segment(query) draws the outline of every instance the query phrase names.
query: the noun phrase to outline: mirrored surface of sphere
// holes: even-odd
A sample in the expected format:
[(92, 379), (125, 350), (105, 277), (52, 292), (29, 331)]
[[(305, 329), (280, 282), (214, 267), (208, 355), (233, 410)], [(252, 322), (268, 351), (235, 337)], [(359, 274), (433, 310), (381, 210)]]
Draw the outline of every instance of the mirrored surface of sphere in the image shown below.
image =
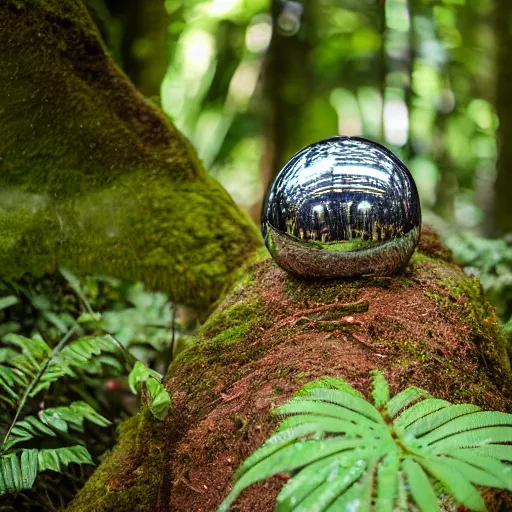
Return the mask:
[(406, 267), (419, 238), (421, 222), (420, 202), (415, 184), (409, 171), (396, 155), (383, 146), (367, 139), (356, 137), (333, 137), (310, 145), (292, 157), (276, 177), (269, 191), (262, 211), (262, 230), (266, 245), (278, 265), (290, 272), (301, 276), (330, 278), (369, 275), (389, 276)]

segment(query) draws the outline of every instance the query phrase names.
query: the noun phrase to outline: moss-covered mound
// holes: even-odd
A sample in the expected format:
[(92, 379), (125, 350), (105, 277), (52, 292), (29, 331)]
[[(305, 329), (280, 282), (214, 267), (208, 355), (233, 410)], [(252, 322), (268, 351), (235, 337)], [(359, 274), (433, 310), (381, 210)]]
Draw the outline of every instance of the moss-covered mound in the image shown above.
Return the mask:
[[(214, 511), (230, 487), (234, 470), (272, 431), (276, 422), (269, 414), (272, 407), (284, 401), (304, 383), (322, 376), (342, 376), (362, 392), (367, 393), (369, 370), (382, 369), (395, 392), (411, 385), (421, 386), (437, 397), (457, 402), (475, 403), (485, 408), (508, 411), (512, 410), (510, 365), (494, 310), (484, 298), (478, 280), (467, 277), (452, 263), (440, 244), (427, 232), (422, 246), (403, 275), (392, 278), (365, 278), (357, 280), (329, 282), (306, 282), (288, 276), (266, 258), (252, 264), (245, 277), (200, 330), (193, 346), (181, 354), (170, 370), (167, 384), (173, 400), (172, 412), (157, 434), (143, 428), (138, 435), (149, 446), (146, 457), (139, 458), (137, 467), (123, 467), (123, 460), (130, 458), (133, 448), (125, 433), (118, 448), (69, 507), (69, 511), (118, 510), (164, 511)], [(276, 492), (284, 481), (276, 476), (267, 482), (248, 489), (237, 503), (241, 511), (272, 511)], [(502, 495), (488, 494), (496, 507), (508, 498)], [(148, 471), (154, 472), (148, 489)]]

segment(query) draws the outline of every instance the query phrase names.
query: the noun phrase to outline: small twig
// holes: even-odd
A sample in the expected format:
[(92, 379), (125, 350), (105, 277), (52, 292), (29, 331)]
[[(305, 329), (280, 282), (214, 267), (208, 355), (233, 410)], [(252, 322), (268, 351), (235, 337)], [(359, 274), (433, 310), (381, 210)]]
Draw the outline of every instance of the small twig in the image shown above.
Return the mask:
[(285, 319), (278, 323), (272, 330), (276, 330), (287, 325), (292, 327), (296, 325), (299, 320), (307, 320), (311, 322), (318, 321), (309, 317), (314, 314), (332, 310), (339, 310), (341, 314), (360, 312), (364, 312), (368, 310), (369, 304), (367, 300), (362, 299), (352, 303), (341, 303), (337, 302), (322, 305), (312, 308), (296, 311), (292, 316)]
[(200, 489), (199, 489), (188, 482), (187, 482), (183, 476), (179, 475), (177, 478), (189, 488), (194, 491), (198, 493), (204, 494), (206, 492)]
[(6, 433), (1, 446), (3, 453), (5, 445), (8, 440), (13, 429), (25, 405), (30, 394), (39, 382), (53, 359), (61, 350), (75, 332), (77, 328), (75, 325), (66, 334), (53, 349), (48, 358), (44, 361), (32, 382), (27, 387), (18, 406), (16, 413)]

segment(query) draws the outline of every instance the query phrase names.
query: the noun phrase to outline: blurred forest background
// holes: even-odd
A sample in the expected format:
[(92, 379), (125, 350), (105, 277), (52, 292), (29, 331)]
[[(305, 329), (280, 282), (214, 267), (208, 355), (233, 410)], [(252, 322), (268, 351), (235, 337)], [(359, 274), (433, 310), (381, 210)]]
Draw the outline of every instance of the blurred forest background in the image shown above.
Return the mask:
[[(111, 54), (141, 92), (160, 105), (178, 128), (190, 139), (211, 175), (221, 182), (239, 204), (258, 222), (262, 200), (273, 177), (292, 155), (306, 145), (332, 135), (361, 135), (385, 143), (407, 163), (418, 185), (425, 221), (435, 227), (468, 274), (477, 274), (503, 322), (505, 331), (512, 334), (512, 143), (512, 0), (165, 0), (86, 0), (92, 16), (99, 27)], [(164, 373), (173, 356), (183, 348), (195, 328), (193, 314), (170, 303), (166, 294), (147, 291), (142, 285), (100, 275), (78, 279), (64, 268), (59, 275), (36, 279), (27, 276), (16, 282), (0, 282), (0, 432), (5, 433), (17, 423), (18, 447), (67, 450), (76, 442), (87, 448), (87, 455), (61, 451), (60, 466), (41, 466), (35, 489), (0, 499), (0, 510), (60, 510), (91, 473), (84, 465), (98, 462), (103, 452), (115, 443), (115, 426), (138, 410), (138, 403), (131, 395), (127, 375), (135, 359), (147, 366), (146, 378), (160, 378), (153, 370)], [(21, 423), (54, 407), (67, 407), (79, 403), (82, 412), (73, 411), (77, 438), (63, 437), (60, 445), (42, 431), (18, 429)], [(26, 397), (27, 382), (34, 381), (51, 352), (71, 332), (78, 336), (68, 371), (55, 374), (45, 388)], [(18, 457), (5, 435), (0, 457)], [(96, 417), (83, 402), (103, 417)]]
[(418, 184), (425, 220), (436, 227), (459, 261), (478, 274), (504, 322), (512, 315), (512, 208), (509, 198), (512, 182), (512, 112), (512, 5), (509, 0), (213, 0), (150, 0), (125, 2), (120, 0), (89, 0), (90, 8), (115, 58), (142, 92), (157, 101), (181, 131), (190, 139), (209, 171), (257, 221), (264, 193), (281, 166), (303, 146), (332, 135), (362, 135), (385, 143), (406, 162)]

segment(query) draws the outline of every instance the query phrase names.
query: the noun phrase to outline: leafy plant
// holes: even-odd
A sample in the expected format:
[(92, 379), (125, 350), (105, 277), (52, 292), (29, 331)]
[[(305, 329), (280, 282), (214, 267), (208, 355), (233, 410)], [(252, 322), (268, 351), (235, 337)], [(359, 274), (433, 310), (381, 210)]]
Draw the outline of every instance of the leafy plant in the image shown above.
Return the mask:
[[(66, 407), (46, 408), (40, 410), (37, 416), (26, 416), (21, 422), (19, 419), (30, 397), (34, 397), (64, 375), (74, 375), (75, 368), (87, 369), (87, 364), (92, 357), (99, 354), (103, 348), (112, 350), (112, 342), (101, 339), (81, 339), (65, 346), (75, 330), (70, 330), (52, 350), (42, 339), (31, 339), (11, 334), (6, 337), (7, 342), (20, 350), (10, 348), (2, 349), (4, 364), (0, 366), (0, 385), (10, 396), (4, 400), (16, 407), (16, 413), (6, 430), (0, 450), (0, 495), (31, 489), (39, 472), (47, 470), (60, 471), (70, 463), (93, 464), (88, 450), (71, 434), (71, 430), (83, 432), (85, 419), (102, 427), (110, 425), (110, 421), (98, 414), (91, 406), (84, 402), (75, 402)], [(40, 438), (54, 438), (60, 436), (71, 446), (30, 448), (18, 447), (18, 445)]]
[(486, 511), (485, 502), (474, 485), (512, 490), (512, 448), (512, 415), (494, 411), (482, 412), (478, 406), (465, 404), (457, 405), (430, 397), (427, 392), (412, 386), (390, 398), (388, 385), (381, 372), (373, 372), (373, 405), (342, 379), (324, 378), (307, 385), (290, 401), (276, 409), (275, 413), (285, 417), (276, 433), (242, 464), (235, 476), (235, 485), (217, 511), (226, 512), (239, 494), (248, 486), (282, 472), (293, 474), (277, 497), (276, 512), (359, 510), (364, 512), (374, 510), (381, 512), (406, 509), (413, 504), (423, 512), (439, 511), (439, 494), (448, 495), (471, 510)]
[(142, 362), (137, 361), (129, 375), (129, 385), (132, 392), (136, 394), (140, 393), (144, 401), (153, 415), (158, 419), (162, 420), (167, 416), (171, 400), (169, 394), (162, 383), (162, 376), (155, 371), (146, 367)]

